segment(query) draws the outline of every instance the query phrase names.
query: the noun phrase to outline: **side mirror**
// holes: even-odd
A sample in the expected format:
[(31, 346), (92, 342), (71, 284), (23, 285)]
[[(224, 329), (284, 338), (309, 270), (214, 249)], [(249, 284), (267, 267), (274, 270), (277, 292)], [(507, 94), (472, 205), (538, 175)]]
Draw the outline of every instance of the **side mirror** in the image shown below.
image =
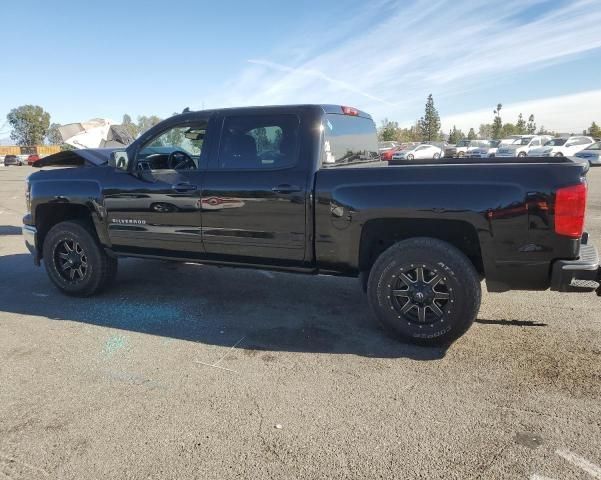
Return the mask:
[(128, 155), (126, 151), (115, 151), (111, 153), (109, 161), (109, 165), (117, 169), (125, 171), (129, 171), (130, 165), (130, 161)]

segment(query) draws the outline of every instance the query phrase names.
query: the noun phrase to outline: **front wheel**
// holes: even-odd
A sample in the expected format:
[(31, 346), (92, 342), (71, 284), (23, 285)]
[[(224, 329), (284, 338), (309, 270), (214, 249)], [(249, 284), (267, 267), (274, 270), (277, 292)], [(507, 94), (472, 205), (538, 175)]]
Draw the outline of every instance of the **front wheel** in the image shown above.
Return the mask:
[(117, 271), (117, 260), (108, 256), (93, 233), (85, 223), (76, 221), (64, 221), (51, 228), (44, 241), (43, 248), (44, 263), (49, 277), (56, 287), (67, 295), (78, 296), (89, 296), (98, 292), (108, 285), (115, 276)]
[(371, 306), (380, 322), (391, 332), (405, 340), (424, 345), (442, 345), (451, 343), (469, 329), (476, 317), (480, 306), (481, 290), (478, 274), (469, 259), (455, 247), (445, 242), (433, 238), (419, 237), (402, 241), (392, 246), (379, 256), (371, 270), (368, 282), (368, 298)]
[(563, 157), (563, 154), (560, 152), (557, 153), (553, 156), (558, 157)]
[(414, 155), (412, 154), (408, 154), (406, 158), (408, 159), (406, 160), (412, 160), (414, 159)]
[(527, 156), (528, 155), (524, 152), (520, 152), (518, 155), (519, 158), (523, 158)]
[(439, 153), (435, 153), (433, 156), (434, 161), (435, 160), (438, 160), (440, 158), (440, 154)]

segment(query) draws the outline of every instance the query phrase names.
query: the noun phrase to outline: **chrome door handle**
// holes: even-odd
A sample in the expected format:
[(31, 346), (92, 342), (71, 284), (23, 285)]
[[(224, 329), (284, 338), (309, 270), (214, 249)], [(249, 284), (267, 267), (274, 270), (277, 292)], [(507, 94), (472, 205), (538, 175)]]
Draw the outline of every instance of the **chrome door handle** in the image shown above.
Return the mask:
[(172, 185), (172, 189), (176, 191), (177, 192), (183, 192), (197, 190), (198, 186), (193, 184), (187, 183), (180, 183)]
[(277, 193), (287, 194), (292, 193), (299, 192), (301, 191), (301, 187), (294, 185), (286, 184), (282, 184), (272, 188), (272, 192)]

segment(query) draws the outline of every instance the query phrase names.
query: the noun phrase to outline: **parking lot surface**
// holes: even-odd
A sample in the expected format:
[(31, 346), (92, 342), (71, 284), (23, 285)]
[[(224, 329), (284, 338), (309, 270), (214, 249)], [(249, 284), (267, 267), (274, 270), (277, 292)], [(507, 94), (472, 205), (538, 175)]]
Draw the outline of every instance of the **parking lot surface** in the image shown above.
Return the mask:
[[(117, 281), (107, 293), (88, 299), (63, 297), (49, 282), (43, 268), (35, 267), (19, 233), (24, 207), (24, 178), (34, 170), (29, 167), (0, 168), (0, 479), (181, 479), (272, 478), (577, 479), (601, 479), (601, 299), (592, 294), (565, 294), (549, 292), (513, 292), (484, 295), (480, 315), (470, 331), (446, 350), (408, 346), (390, 338), (378, 327), (356, 279), (297, 276), (287, 274), (141, 260), (121, 260)], [(601, 246), (601, 167), (590, 171), (587, 227), (593, 241)]]

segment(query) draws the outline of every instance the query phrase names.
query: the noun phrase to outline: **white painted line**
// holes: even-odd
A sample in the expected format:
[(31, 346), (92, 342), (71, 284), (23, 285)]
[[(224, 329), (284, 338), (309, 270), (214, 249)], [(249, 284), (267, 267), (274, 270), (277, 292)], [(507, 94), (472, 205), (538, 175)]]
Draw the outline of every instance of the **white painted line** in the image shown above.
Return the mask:
[(586, 459), (567, 450), (560, 449), (556, 450), (556, 454), (560, 456), (572, 464), (580, 468), (596, 479), (601, 480), (601, 467), (598, 466), (590, 462)]
[(195, 364), (196, 363), (207, 366), (224, 370), (229, 371), (234, 373), (238, 373), (237, 371), (220, 366), (214, 364), (210, 364), (197, 360), (195, 360)]
[(48, 294), (40, 293), (33, 292), (32, 295), (39, 297), (46, 297), (50, 296)]
[(238, 372), (234, 370), (224, 367), (218, 365), (226, 356), (242, 342), (245, 338), (245, 336), (244, 336), (236, 342), (233, 346), (229, 348), (225, 354), (216, 362), (212, 364), (210, 364), (197, 360), (195, 360), (195, 364), (196, 363), (207, 366), (224, 370), (232, 372), (237, 374)]
[(529, 480), (555, 480), (555, 479), (541, 475), (537, 474), (534, 474), (529, 477)]
[(260, 273), (267, 277), (272, 279), (276, 277), (271, 272), (263, 270), (259, 270), (259, 274)]
[(218, 361), (213, 364), (215, 366), (216, 366), (236, 347), (245, 339), (245, 336), (244, 336), (234, 344)]

